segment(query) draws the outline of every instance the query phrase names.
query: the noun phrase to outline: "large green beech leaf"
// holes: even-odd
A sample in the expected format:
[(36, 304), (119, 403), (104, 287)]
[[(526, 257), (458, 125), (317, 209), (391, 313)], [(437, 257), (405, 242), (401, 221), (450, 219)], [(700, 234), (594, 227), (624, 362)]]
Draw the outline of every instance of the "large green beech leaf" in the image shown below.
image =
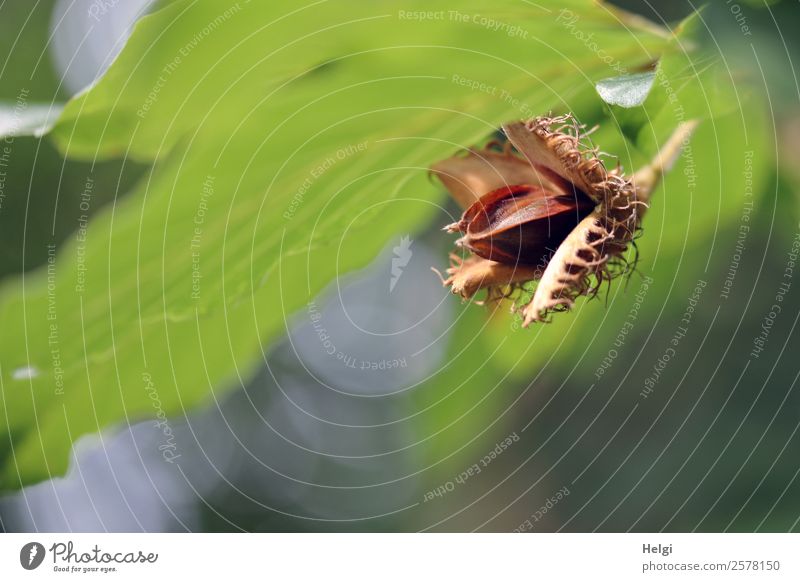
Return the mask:
[[(79, 226), (69, 243), (53, 249), (47, 268), (6, 283), (0, 291), (0, 426), (11, 437), (2, 443), (2, 487), (13, 488), (64, 473), (71, 445), (80, 435), (145, 418), (177, 414), (248, 379), (272, 339), (286, 331), (288, 318), (336, 277), (366, 264), (394, 234), (426, 228), (443, 195), (427, 178), (427, 167), (435, 160), (482, 140), (504, 121), (544, 112), (576, 110), (597, 80), (616, 74), (613, 66), (636, 67), (657, 58), (668, 45), (662, 30), (642, 27), (605, 5), (587, 0), (569, 0), (551, 8), (519, 0), (459, 2), (323, 0), (309, 3), (181, 0), (163, 3), (137, 24), (127, 45), (101, 80), (67, 104), (50, 135), (67, 157), (86, 159), (130, 158), (153, 166), (133, 192)], [(94, 194), (89, 187), (82, 203), (90, 204)]]

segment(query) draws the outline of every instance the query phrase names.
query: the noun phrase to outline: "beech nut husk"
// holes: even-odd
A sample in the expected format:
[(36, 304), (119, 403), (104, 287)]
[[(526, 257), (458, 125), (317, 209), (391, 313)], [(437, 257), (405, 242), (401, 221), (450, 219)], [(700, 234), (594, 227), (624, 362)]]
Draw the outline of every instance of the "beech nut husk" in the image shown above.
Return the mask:
[(550, 313), (569, 310), (579, 296), (596, 294), (602, 283), (630, 271), (626, 253), (638, 230), (652, 190), (664, 172), (668, 170), (696, 126), (694, 121), (681, 123), (652, 162), (628, 178), (619, 167), (608, 170), (598, 155), (598, 150), (587, 144), (585, 129), (570, 115), (556, 117), (539, 117), (502, 126), (508, 141), (499, 148), (496, 142), (437, 163), (430, 168), (464, 210), (460, 220), (445, 227), (445, 231), (463, 234), (455, 244), (467, 252), (465, 259), (454, 253), (442, 283), (467, 300), (485, 288), (489, 300), (515, 297), (524, 284), (536, 282), (532, 298), (523, 305), (513, 304), (519, 310), (524, 328), (533, 322), (548, 321)]

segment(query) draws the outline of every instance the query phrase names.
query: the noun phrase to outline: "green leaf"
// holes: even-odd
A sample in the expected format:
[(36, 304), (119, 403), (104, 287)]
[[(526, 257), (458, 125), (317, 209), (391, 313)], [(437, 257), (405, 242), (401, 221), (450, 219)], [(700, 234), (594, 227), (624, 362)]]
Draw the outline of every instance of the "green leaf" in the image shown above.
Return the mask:
[(756, 8), (763, 8), (778, 4), (782, 0), (742, 0), (744, 3)]
[(637, 107), (643, 104), (653, 86), (655, 79), (655, 71), (642, 73), (627, 75), (600, 80), (596, 85), (597, 92), (605, 102), (627, 108)]
[(132, 193), (83, 224), (68, 243), (53, 249), (46, 268), (7, 283), (0, 290), (0, 425), (11, 437), (4, 446), (3, 487), (16, 487), (64, 473), (71, 444), (82, 434), (100, 431), (112, 424), (181, 413), (244, 382), (258, 366), (270, 342), (286, 330), (288, 318), (336, 278), (367, 264), (393, 235), (425, 229), (443, 194), (428, 181), (427, 166), (458, 149), (481, 141), (504, 121), (562, 108), (612, 70), (584, 40), (587, 33), (617, 62), (637, 67), (665, 48), (664, 36), (624, 24), (610, 9), (599, 10), (590, 0), (569, 0), (560, 12), (517, 1), (448, 3), (340, 0), (288, 7), (283, 3), (177, 0), (140, 20), (123, 52), (96, 85), (67, 104), (51, 135), (66, 156), (95, 160), (123, 157), (152, 163), (152, 168)]

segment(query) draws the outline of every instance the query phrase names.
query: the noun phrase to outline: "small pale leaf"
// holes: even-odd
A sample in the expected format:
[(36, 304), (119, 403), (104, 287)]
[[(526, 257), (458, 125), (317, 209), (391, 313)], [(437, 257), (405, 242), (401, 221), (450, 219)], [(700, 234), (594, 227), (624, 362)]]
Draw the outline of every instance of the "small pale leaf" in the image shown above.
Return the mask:
[(597, 91), (603, 100), (612, 105), (617, 105), (626, 108), (630, 108), (639, 106), (643, 104), (653, 86), (655, 78), (655, 72), (647, 72), (638, 74), (626, 75), (618, 77), (603, 79), (596, 84)]
[(14, 103), (2, 102), (0, 106), (0, 138), (24, 136), (40, 137), (50, 130), (61, 113), (64, 105), (58, 104), (42, 104)]

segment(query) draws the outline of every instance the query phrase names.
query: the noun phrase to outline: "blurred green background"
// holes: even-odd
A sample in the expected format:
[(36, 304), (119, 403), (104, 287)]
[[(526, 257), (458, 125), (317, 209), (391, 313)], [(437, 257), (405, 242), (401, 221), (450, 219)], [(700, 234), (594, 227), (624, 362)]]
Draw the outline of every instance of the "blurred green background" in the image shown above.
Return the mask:
[[(15, 103), (69, 104), (50, 135), (6, 137), (7, 162), (0, 200), (0, 308), (3, 409), (1, 523), (5, 531), (800, 531), (800, 406), (796, 326), (800, 311), (793, 268), (800, 232), (797, 200), (800, 160), (800, 96), (796, 70), (800, 8), (796, 2), (718, 1), (702, 6), (680, 1), (617, 1), (623, 12), (588, 2), (498, 3), (378, 3), (362, 10), (334, 1), (294, 15), (295, 6), (258, 7), (220, 2), (107, 3), (11, 0), (0, 4), (0, 97), (11, 120)], [(445, 266), (453, 239), (439, 231), (459, 210), (427, 176), (428, 164), (487, 138), (506, 120), (549, 111), (573, 111), (583, 123), (601, 125), (593, 140), (630, 170), (647, 160), (681, 119), (701, 118), (700, 129), (655, 197), (640, 239), (638, 272), (548, 325), (522, 330), (503, 304), (496, 312), (449, 296), (428, 268)], [(48, 244), (59, 251), (60, 350), (69, 368), (65, 397), (55, 391), (32, 343), (46, 356)], [(643, 107), (627, 110), (605, 105), (593, 88), (597, 80), (649, 67), (661, 55), (662, 78)], [(73, 292), (81, 215), (91, 215), (88, 292)], [(202, 232), (203, 298), (192, 298), (192, 237), (202, 203), (209, 205)], [(148, 97), (176, 55), (183, 56), (155, 99)], [(150, 10), (119, 57), (134, 21)], [(455, 81), (456, 77), (486, 84), (477, 91)], [(211, 175), (214, 194), (204, 199), (203, 184)], [(91, 209), (80, 206), (91, 181)]]

